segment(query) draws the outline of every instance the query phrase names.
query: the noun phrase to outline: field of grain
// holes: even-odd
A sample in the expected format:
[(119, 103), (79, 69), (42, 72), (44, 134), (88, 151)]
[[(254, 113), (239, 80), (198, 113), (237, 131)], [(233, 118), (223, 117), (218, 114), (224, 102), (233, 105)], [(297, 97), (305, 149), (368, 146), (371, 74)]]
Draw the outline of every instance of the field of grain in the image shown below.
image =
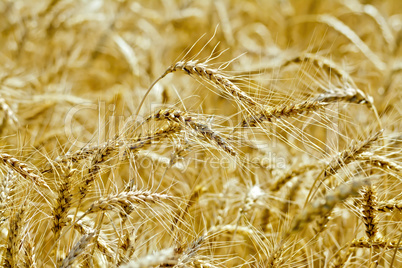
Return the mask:
[(205, 267), (402, 267), (402, 0), (249, 0), (142, 0), (0, 0), (0, 262), (2, 267)]

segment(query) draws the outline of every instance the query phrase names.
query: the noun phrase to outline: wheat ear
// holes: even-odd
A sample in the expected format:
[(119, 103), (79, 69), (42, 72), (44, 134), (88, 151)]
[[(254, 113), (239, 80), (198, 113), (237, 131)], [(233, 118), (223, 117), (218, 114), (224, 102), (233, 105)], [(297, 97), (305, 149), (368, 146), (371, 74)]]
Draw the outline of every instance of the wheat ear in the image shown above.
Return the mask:
[(393, 240), (389, 240), (381, 238), (373, 240), (369, 240), (368, 238), (364, 237), (358, 239), (354, 239), (351, 243), (351, 247), (364, 248), (373, 248), (371, 247), (378, 248), (393, 248), (398, 250), (402, 250), (402, 248), (398, 246), (398, 242)]
[(11, 193), (12, 193), (15, 186), (15, 182), (16, 180), (15, 176), (14, 171), (10, 169), (1, 181), (0, 188), (0, 227), (4, 220), (4, 215), (10, 200)]
[(2, 110), (6, 115), (6, 119), (10, 121), (15, 125), (18, 125), (18, 120), (15, 114), (6, 102), (4, 98), (0, 98), (0, 110)]
[(395, 45), (395, 39), (386, 19), (376, 7), (372, 5), (368, 4), (362, 5), (364, 4), (360, 4), (357, 2), (352, 3), (354, 4), (349, 5), (345, 2), (348, 7), (354, 12), (358, 12), (366, 15), (372, 19), (377, 25), (381, 32), (383, 38), (387, 45), (390, 52), (394, 51)]
[(173, 257), (175, 256), (175, 252), (174, 248), (168, 248), (156, 252), (152, 254), (145, 256), (141, 258), (136, 261), (132, 261), (124, 265), (120, 266), (122, 268), (138, 268), (159, 267), (160, 264), (164, 264), (167, 265), (163, 267), (173, 267), (177, 262), (177, 260)]
[(18, 211), (14, 211), (14, 212), (10, 219), (7, 240), (7, 244), (4, 261), (3, 263), (4, 267), (11, 268), (17, 267), (17, 261), (19, 254), (21, 243), (21, 230), (24, 225), (24, 216), (26, 209), (25, 202)]
[(83, 160), (96, 156), (97, 155), (98, 162), (103, 162), (102, 158), (103, 159), (108, 159), (113, 153), (117, 151), (120, 146), (126, 145), (128, 149), (132, 151), (136, 151), (153, 142), (159, 140), (177, 132), (181, 129), (178, 125), (170, 125), (146, 136), (139, 136), (132, 139), (128, 142), (124, 142), (123, 140), (116, 139), (112, 139), (102, 144), (94, 146), (82, 148), (74, 152), (63, 155), (58, 156), (55, 160), (56, 164), (57, 163), (67, 164), (71, 162), (74, 163), (78, 163)]
[(319, 164), (303, 164), (291, 169), (286, 172), (275, 181), (269, 188), (271, 192), (276, 192), (280, 190), (283, 186), (293, 178), (302, 174), (310, 170), (317, 168), (318, 165), (319, 167)]
[(121, 207), (123, 208), (129, 206), (133, 203), (143, 204), (146, 203), (160, 203), (165, 200), (170, 200), (174, 197), (166, 194), (152, 193), (149, 191), (137, 191), (133, 191), (123, 192), (118, 194), (110, 195), (104, 198), (99, 199), (99, 200), (94, 202), (90, 207), (78, 220), (82, 219), (85, 216), (89, 214), (112, 209), (116, 207)]
[(6, 153), (1, 153), (0, 155), (0, 159), (3, 163), (7, 165), (23, 177), (27, 179), (29, 179), (35, 183), (35, 184), (48, 187), (42, 177), (38, 175), (34, 172), (34, 169), (30, 168), (27, 164)]
[(364, 93), (363, 91), (354, 87), (352, 87), (349, 83), (345, 84), (343, 88), (335, 88), (327, 90), (326, 91), (326, 92), (319, 95), (316, 99), (318, 101), (325, 102), (329, 102), (333, 103), (338, 102), (344, 102), (360, 104), (366, 104), (373, 105), (373, 98)]
[(342, 250), (339, 250), (334, 257), (336, 259), (332, 262), (331, 267), (332, 268), (342, 268), (346, 265), (345, 264), (351, 255), (356, 251), (356, 248), (352, 247), (349, 246), (347, 250), (344, 254), (342, 254)]
[(59, 183), (58, 194), (52, 213), (53, 219), (53, 223), (52, 232), (53, 230), (55, 240), (58, 240), (62, 229), (66, 224), (67, 220), (66, 219), (68, 211), (71, 206), (72, 197), (71, 190), (72, 187), (71, 182), (71, 177), (74, 173), (70, 169), (66, 169), (62, 175), (61, 173), (61, 182)]
[(378, 202), (377, 208), (379, 212), (392, 212), (395, 210), (402, 212), (402, 201), (398, 200), (390, 200), (386, 201), (382, 201)]
[(294, 233), (300, 231), (318, 216), (326, 215), (330, 213), (335, 206), (337, 204), (343, 201), (349, 197), (356, 196), (359, 194), (359, 189), (363, 186), (368, 184), (370, 182), (367, 180), (357, 180), (350, 183), (339, 185), (332, 193), (328, 194), (322, 199), (317, 200), (311, 203), (309, 203), (302, 213), (297, 216), (293, 221), (290, 231), (290, 233)]
[(24, 244), (24, 256), (23, 260), (22, 267), (27, 268), (36, 268), (37, 266), (35, 252), (35, 248), (32, 240), (29, 236), (27, 240)]
[(226, 77), (222, 74), (216, 69), (210, 69), (207, 65), (203, 63), (199, 63), (196, 61), (180, 61), (175, 64), (168, 69), (168, 72), (175, 72), (178, 70), (184, 70), (187, 74), (195, 76), (200, 77), (205, 80), (214, 82), (215, 84), (219, 86), (223, 89), (242, 102), (252, 106), (259, 106), (258, 102), (257, 102), (243, 91)]
[(378, 140), (383, 131), (384, 130), (381, 130), (373, 135), (367, 139), (357, 144), (353, 144), (347, 149), (341, 152), (339, 155), (332, 159), (324, 171), (324, 177), (335, 174), (342, 167), (347, 165), (356, 159), (355, 157), (365, 152), (371, 147), (374, 142)]
[(366, 234), (369, 240), (372, 241), (376, 239), (378, 232), (378, 225), (379, 219), (378, 221), (377, 198), (377, 194), (375, 189), (374, 186), (367, 186), (369, 187), (364, 187), (362, 193), (362, 208), (363, 220), (366, 227)]
[(349, 74), (338, 65), (336, 63), (329, 59), (319, 55), (310, 53), (303, 53), (303, 54), (290, 59), (286, 61), (282, 64), (283, 68), (291, 64), (292, 63), (302, 63), (307, 62), (313, 65), (314, 65), (320, 69), (324, 69), (327, 73), (333, 74), (339, 77), (342, 81), (347, 82), (352, 82), (352, 79)]
[(367, 152), (359, 155), (356, 158), (356, 160), (363, 161), (369, 164), (374, 167), (384, 171), (387, 172), (395, 173), (396, 174), (400, 174), (402, 171), (402, 166), (397, 163), (386, 157), (371, 153)]
[(181, 70), (185, 72), (189, 75), (199, 77), (204, 80), (210, 82), (214, 83), (223, 89), (232, 96), (237, 99), (242, 103), (246, 104), (246, 106), (260, 106), (259, 103), (249, 96), (231, 81), (216, 69), (209, 68), (205, 63), (200, 63), (197, 61), (180, 61), (175, 64), (171, 66), (157, 79), (153, 83), (148, 89), (145, 94), (140, 103), (135, 116), (138, 116), (142, 106), (146, 98), (150, 92), (157, 82), (164, 78), (167, 74)]
[(60, 266), (60, 268), (65, 268), (72, 267), (73, 263), (84, 253), (86, 248), (90, 243), (95, 233), (88, 233), (90, 234), (83, 235), (80, 239), (69, 252), (68, 254), (62, 262)]
[[(97, 236), (94, 242), (97, 249), (105, 256), (108, 261), (112, 263), (114, 259), (115, 254), (114, 253), (110, 248), (106, 241), (100, 236)], [(74, 229), (75, 229), (82, 235), (87, 235), (91, 233), (95, 233), (95, 230), (91, 228), (92, 227), (86, 225), (81, 221), (77, 221), (74, 225)]]
[(258, 124), (264, 121), (271, 122), (278, 119), (285, 117), (294, 117), (301, 114), (310, 112), (315, 111), (324, 107), (328, 105), (329, 103), (314, 100), (310, 101), (304, 101), (300, 103), (292, 104), (287, 105), (285, 104), (275, 107), (267, 109), (263, 109), (256, 114), (250, 116), (244, 120), (243, 119), (242, 126), (245, 127), (254, 127)]
[[(347, 165), (355, 160), (358, 155), (363, 153), (367, 151), (371, 147), (374, 142), (378, 140), (383, 132), (383, 129), (366, 139), (362, 141), (357, 144), (353, 144), (333, 158), (317, 177), (311, 187), (304, 206), (305, 207), (311, 196), (316, 193), (319, 188), (325, 179), (332, 175), (336, 174), (341, 168)], [(323, 177), (319, 184), (317, 189), (315, 189), (315, 186), (320, 179), (323, 174)]]
[(234, 156), (238, 155), (237, 154), (232, 146), (217, 132), (213, 130), (207, 125), (203, 123), (198, 122), (190, 116), (183, 112), (178, 110), (172, 109), (163, 109), (165, 110), (160, 110), (152, 116), (148, 117), (145, 121), (146, 122), (152, 119), (159, 120), (166, 120), (182, 124), (188, 127), (208, 139), (216, 142), (220, 148), (222, 148), (226, 152)]

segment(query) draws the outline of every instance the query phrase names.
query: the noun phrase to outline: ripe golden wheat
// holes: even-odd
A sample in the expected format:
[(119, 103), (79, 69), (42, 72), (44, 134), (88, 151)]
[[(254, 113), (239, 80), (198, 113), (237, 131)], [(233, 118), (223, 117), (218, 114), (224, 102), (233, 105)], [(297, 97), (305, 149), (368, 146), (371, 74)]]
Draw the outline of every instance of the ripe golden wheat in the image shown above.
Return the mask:
[(402, 0), (303, 1), (291, 0), (244, 1), (219, 0), (193, 1), (98, 0), (88, 1), (48, 0), (44, 1), (0, 0), (0, 267), (206, 267), (402, 267), (402, 152), (402, 70)]

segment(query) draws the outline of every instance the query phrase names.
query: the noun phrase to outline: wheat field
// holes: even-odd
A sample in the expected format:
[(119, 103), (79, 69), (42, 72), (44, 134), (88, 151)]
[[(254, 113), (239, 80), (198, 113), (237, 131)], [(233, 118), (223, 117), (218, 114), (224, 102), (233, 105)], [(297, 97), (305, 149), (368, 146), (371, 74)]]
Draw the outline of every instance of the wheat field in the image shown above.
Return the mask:
[(0, 0), (0, 250), (2, 267), (288, 267), (402, 267), (402, 0), (259, 0), (154, 0), (150, 1), (122, 0)]

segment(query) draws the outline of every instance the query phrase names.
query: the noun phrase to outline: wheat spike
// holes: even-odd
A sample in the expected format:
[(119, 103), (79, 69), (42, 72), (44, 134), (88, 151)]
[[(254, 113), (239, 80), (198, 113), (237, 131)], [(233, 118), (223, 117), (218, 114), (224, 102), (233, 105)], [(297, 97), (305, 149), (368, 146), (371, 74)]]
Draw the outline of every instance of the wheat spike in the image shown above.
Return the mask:
[(177, 262), (177, 260), (173, 257), (175, 256), (175, 252), (174, 248), (167, 248), (141, 258), (136, 261), (132, 261), (124, 265), (120, 266), (122, 268), (145, 268), (158, 266), (161, 264), (169, 265), (170, 266), (174, 266)]
[(130, 206), (134, 203), (142, 204), (147, 203), (160, 203), (165, 200), (170, 200), (174, 197), (166, 194), (152, 193), (149, 191), (137, 191), (133, 191), (123, 192), (118, 194), (110, 195), (104, 198), (102, 198), (97, 201), (95, 201), (80, 219), (84, 216), (88, 214), (95, 213), (100, 211), (104, 211), (112, 209), (116, 207), (125, 207)]
[(373, 185), (368, 187), (364, 187), (362, 193), (362, 211), (364, 223), (366, 227), (366, 234), (368, 238), (370, 241), (375, 240), (378, 234), (378, 221), (377, 200), (376, 191)]
[(19, 210), (15, 210), (10, 219), (9, 224), (8, 234), (7, 241), (5, 256), (3, 266), (12, 268), (17, 267), (17, 262), (19, 254), (18, 255), (21, 243), (21, 234), (24, 224), (26, 208), (25, 202)]
[(27, 164), (6, 153), (1, 153), (0, 156), (0, 160), (5, 164), (6, 164), (16, 172), (26, 179), (29, 179), (35, 183), (35, 184), (40, 185), (48, 187), (42, 177), (35, 173), (34, 169), (30, 168)]
[(358, 239), (354, 239), (351, 243), (350, 247), (363, 248), (373, 248), (371, 247), (378, 248), (390, 248), (388, 249), (396, 248), (401, 251), (402, 249), (399, 245), (398, 247), (398, 242), (393, 240), (381, 239), (370, 240), (365, 237), (363, 237)]
[(275, 192), (279, 191), (283, 186), (293, 178), (302, 174), (310, 170), (317, 168), (320, 164), (303, 164), (291, 169), (286, 172), (275, 181), (270, 187), (270, 191)]
[(393, 200), (383, 201), (379, 201), (377, 207), (378, 211), (381, 212), (392, 212), (395, 210), (402, 212), (402, 201), (391, 199)]
[(75, 261), (77, 261), (81, 254), (82, 255), (85, 251), (86, 247), (90, 244), (92, 239), (95, 234), (96, 233), (88, 233), (90, 234), (83, 235), (80, 239), (69, 252), (68, 254), (61, 263), (60, 268), (64, 268), (71, 267)]
[(382, 130), (369, 137), (368, 139), (364, 140), (357, 144), (353, 144), (347, 149), (338, 154), (339, 155), (332, 159), (324, 171), (324, 177), (335, 174), (339, 169), (355, 160), (356, 158), (355, 157), (365, 152), (371, 147), (374, 142), (378, 140), (383, 131)]
[(260, 111), (255, 115), (250, 116), (242, 122), (242, 127), (255, 127), (256, 125), (265, 121), (270, 122), (274, 121), (274, 120), (286, 117), (293, 117), (301, 114), (310, 112), (315, 111), (324, 107), (328, 105), (328, 103), (315, 100), (311, 101), (304, 101), (300, 103), (292, 104), (288, 105), (284, 104), (277, 107), (266, 109)]
[(211, 81), (225, 90), (233, 96), (242, 102), (249, 105), (254, 106), (259, 106), (258, 102), (257, 102), (243, 91), (226, 77), (217, 70), (209, 68), (206, 64), (200, 63), (197, 61), (180, 61), (170, 67), (166, 72), (166, 74), (179, 70), (183, 70), (188, 74), (194, 76), (200, 77), (208, 81)]
[(148, 117), (145, 121), (146, 122), (152, 119), (159, 120), (166, 120), (182, 124), (199, 133), (207, 139), (215, 141), (218, 145), (220, 147), (226, 152), (234, 156), (238, 155), (237, 154), (232, 146), (217, 132), (213, 130), (207, 125), (203, 123), (198, 122), (190, 116), (183, 112), (179, 110), (171, 109), (163, 109), (165, 110), (160, 110), (152, 116)]
[(384, 172), (389, 172), (397, 174), (400, 174), (402, 171), (402, 166), (397, 163), (386, 157), (371, 153), (367, 152), (368, 153), (363, 153), (357, 156), (355, 160), (363, 161), (369, 164), (374, 167), (386, 171)]
[(328, 194), (322, 199), (317, 200), (311, 203), (309, 203), (302, 213), (297, 216), (293, 221), (290, 233), (294, 233), (300, 231), (318, 216), (326, 215), (331, 212), (335, 205), (343, 201), (349, 197), (356, 196), (359, 194), (359, 189), (363, 186), (368, 184), (368, 180), (357, 180), (347, 184), (343, 184), (337, 187), (332, 193)]

